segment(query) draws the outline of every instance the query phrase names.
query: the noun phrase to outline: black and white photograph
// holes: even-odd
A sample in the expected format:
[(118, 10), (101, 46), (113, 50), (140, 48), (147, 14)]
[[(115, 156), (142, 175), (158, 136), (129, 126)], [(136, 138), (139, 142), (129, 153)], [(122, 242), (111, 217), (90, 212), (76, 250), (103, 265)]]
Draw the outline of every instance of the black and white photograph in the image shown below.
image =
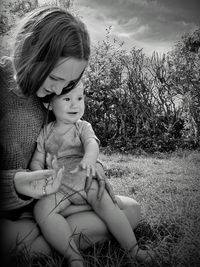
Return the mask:
[(31, 0), (1, 0), (0, 5), (0, 220), (1, 237), (0, 260), (3, 267), (200, 267), (200, 261), (200, 0)]

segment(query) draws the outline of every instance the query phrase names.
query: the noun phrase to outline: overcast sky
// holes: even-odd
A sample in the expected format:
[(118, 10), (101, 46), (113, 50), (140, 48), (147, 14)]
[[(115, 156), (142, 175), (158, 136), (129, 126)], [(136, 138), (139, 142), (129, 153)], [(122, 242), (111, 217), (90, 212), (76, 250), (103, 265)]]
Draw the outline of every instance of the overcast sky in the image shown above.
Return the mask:
[(135, 46), (137, 48), (143, 48), (143, 50), (146, 54), (150, 54), (154, 51), (161, 53), (165, 53), (171, 50), (176, 41), (185, 33), (194, 31), (200, 24), (200, 0), (74, 0), (74, 7), (78, 12), (82, 19), (86, 24), (90, 34), (92, 42), (95, 43), (104, 39), (107, 27), (112, 26), (111, 32), (113, 37), (121, 41), (125, 42), (124, 48), (128, 49)]

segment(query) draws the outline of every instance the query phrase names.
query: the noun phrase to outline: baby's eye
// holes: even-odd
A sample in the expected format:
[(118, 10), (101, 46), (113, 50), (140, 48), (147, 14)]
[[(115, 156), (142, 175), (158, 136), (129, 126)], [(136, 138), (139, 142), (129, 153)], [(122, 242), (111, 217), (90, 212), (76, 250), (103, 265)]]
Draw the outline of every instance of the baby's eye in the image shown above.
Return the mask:
[(63, 99), (66, 101), (70, 101), (70, 98), (66, 97), (68, 98)]
[(83, 98), (84, 97), (79, 97), (78, 99), (80, 102)]

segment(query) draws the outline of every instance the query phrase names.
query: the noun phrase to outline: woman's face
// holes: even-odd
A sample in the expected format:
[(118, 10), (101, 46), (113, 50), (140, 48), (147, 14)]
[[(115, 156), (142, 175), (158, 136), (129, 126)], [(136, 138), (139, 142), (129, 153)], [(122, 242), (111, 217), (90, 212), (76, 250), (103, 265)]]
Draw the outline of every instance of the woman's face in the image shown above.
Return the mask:
[(88, 62), (86, 60), (82, 60), (74, 58), (61, 58), (56, 66), (51, 72), (46, 79), (42, 85), (35, 94), (39, 97), (44, 97), (53, 93), (57, 95), (60, 95), (64, 87), (66, 87), (70, 82), (78, 79), (86, 67)]

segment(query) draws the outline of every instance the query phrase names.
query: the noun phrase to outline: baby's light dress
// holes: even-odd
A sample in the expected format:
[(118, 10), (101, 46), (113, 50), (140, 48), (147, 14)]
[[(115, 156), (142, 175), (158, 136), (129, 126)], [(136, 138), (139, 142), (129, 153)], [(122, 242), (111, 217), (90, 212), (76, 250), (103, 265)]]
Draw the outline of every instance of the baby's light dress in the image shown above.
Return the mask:
[[(40, 153), (47, 155), (47, 152), (52, 155), (56, 155), (57, 157), (59, 167), (65, 167), (65, 172), (59, 192), (60, 192), (71, 201), (72, 204), (77, 204), (79, 205), (88, 203), (86, 201), (87, 197), (84, 189), (86, 177), (86, 170), (80, 170), (73, 174), (69, 172), (74, 170), (83, 158), (84, 152), (84, 143), (90, 138), (94, 138), (99, 144), (99, 140), (96, 136), (92, 128), (91, 124), (83, 120), (80, 120), (72, 125), (71, 128), (62, 135), (57, 133), (54, 127), (55, 122), (49, 123), (41, 132), (37, 140), (37, 148)], [(99, 160), (96, 167), (99, 168), (103, 168)]]

